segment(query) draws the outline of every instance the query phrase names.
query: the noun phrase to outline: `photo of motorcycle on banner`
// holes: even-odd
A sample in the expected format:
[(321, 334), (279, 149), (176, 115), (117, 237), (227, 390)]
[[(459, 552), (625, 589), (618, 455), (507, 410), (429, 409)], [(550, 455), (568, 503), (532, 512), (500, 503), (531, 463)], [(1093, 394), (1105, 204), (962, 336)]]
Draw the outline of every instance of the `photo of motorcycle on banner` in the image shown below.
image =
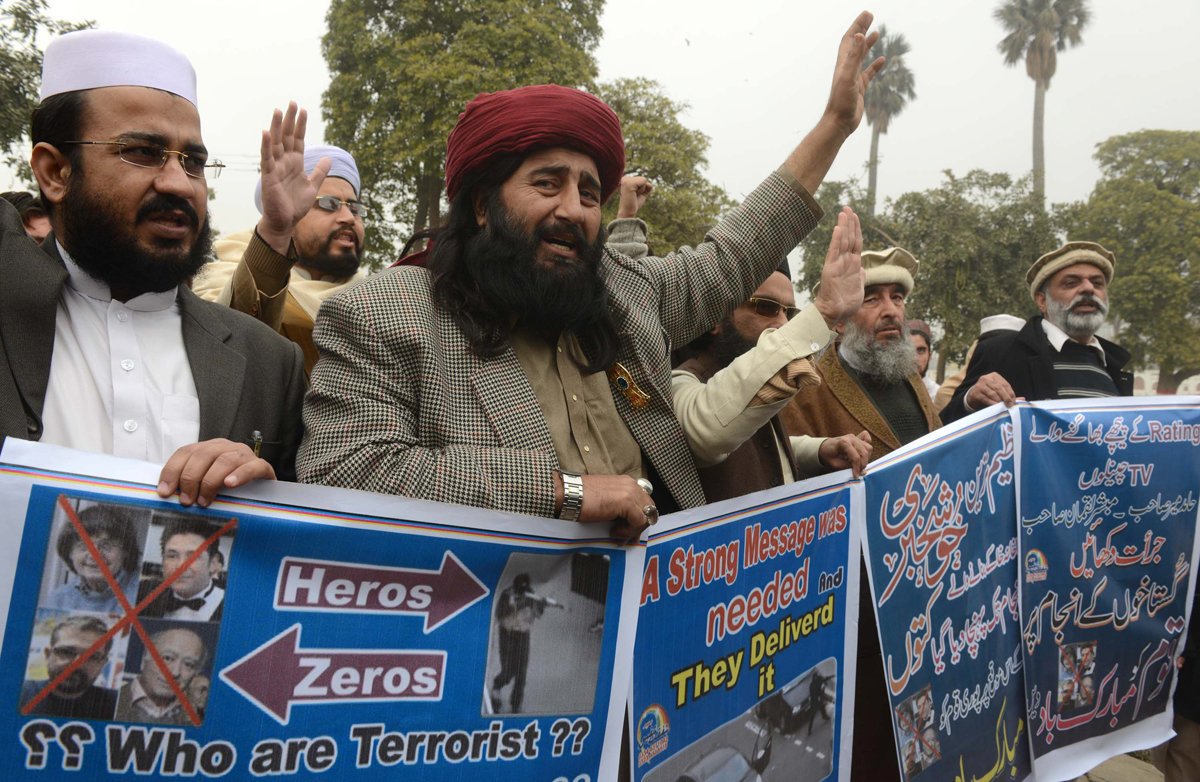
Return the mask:
[(601, 531), (562, 522), (323, 487), (267, 482), (224, 496), (204, 510), (158, 498), (154, 465), (10, 440), (0, 458), (0, 617), (0, 733), (16, 739), (0, 744), (5, 780), (106, 779), (151, 775), (238, 779), (266, 776), (294, 779), (569, 780), (596, 782), (616, 776), (644, 549), (614, 545)]
[(630, 713), (634, 779), (655, 782), (730, 780), (753, 782), (812, 782), (839, 778), (849, 770), (850, 715), (840, 704), (853, 703), (855, 625), (859, 568), (854, 496), (861, 485), (848, 472), (788, 485), (665, 517), (650, 536), (643, 579)]

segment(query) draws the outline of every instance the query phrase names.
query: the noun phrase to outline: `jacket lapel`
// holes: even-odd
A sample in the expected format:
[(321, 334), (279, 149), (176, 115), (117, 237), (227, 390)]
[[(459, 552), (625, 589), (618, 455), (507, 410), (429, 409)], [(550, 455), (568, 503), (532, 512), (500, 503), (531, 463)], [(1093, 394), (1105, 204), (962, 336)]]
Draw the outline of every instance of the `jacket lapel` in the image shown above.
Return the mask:
[(477, 363), (470, 377), (470, 382), (480, 407), (491, 425), (500, 445), (507, 447), (535, 449), (551, 455), (557, 464), (556, 451), (541, 408), (515, 353), (510, 347), (498, 356)]
[(901, 447), (898, 439), (891, 428), (867, 395), (843, 368), (835, 345), (829, 348), (821, 359), (823, 377), (830, 390), (843, 406), (849, 411), (853, 418), (867, 430), (875, 441), (885, 444), (890, 451)]
[[(232, 335), (230, 329), (210, 311), (212, 304), (202, 301), (189, 290), (181, 287), (179, 291), (183, 339), (200, 403), (200, 441), (231, 436), (244, 382), (246, 358), (227, 344)], [(263, 393), (274, 394), (274, 389)]]
[(48, 383), (55, 337), (58, 300), (68, 275), (58, 254), (53, 234), (47, 237), (44, 251), (26, 237), (22, 228), (19, 235), (6, 218), (0, 238), (0, 330), (0, 339), (24, 408), (22, 413), (10, 409), (4, 413), (6, 431), (16, 432), (25, 429), (34, 440), (41, 435), (41, 419)]

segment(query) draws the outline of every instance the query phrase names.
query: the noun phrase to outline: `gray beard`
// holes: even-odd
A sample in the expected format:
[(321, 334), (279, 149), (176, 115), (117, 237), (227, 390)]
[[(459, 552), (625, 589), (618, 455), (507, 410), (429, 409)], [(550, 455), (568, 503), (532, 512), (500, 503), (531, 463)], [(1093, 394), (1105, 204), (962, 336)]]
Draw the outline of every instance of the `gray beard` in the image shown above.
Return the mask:
[(918, 362), (915, 348), (909, 340), (907, 326), (901, 325), (902, 334), (899, 340), (880, 344), (872, 334), (864, 331), (852, 322), (847, 322), (844, 329), (838, 353), (851, 367), (880, 384), (893, 385), (903, 382), (911, 375), (916, 373)]
[[(1047, 295), (1046, 300), (1046, 319), (1073, 338), (1087, 339), (1093, 336), (1105, 322), (1108, 306), (1098, 298), (1081, 294), (1073, 298), (1068, 304), (1064, 305)], [(1085, 300), (1097, 307), (1098, 311), (1090, 313), (1074, 313), (1070, 309)]]

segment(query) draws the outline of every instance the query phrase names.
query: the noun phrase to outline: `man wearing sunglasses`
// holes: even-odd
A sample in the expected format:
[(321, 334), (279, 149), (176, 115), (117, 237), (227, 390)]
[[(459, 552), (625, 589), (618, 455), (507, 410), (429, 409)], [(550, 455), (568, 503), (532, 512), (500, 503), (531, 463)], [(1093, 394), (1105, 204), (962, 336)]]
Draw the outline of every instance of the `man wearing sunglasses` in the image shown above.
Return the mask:
[(262, 216), (255, 229), (223, 237), (214, 246), (218, 260), (208, 265), (192, 286), (200, 297), (227, 305), (254, 316), (300, 346), (304, 353), (306, 370), (310, 372), (318, 356), (312, 337), (315, 317), (323, 301), (366, 276), (361, 268), (366, 209), (359, 199), (361, 181), (355, 161), (347, 151), (333, 145), (304, 146), (306, 114), (292, 103), (285, 112), (276, 111), (262, 141), (261, 177), (255, 191), (255, 203)]
[(197, 299), (185, 284), (207, 260), (211, 241), (207, 218), (208, 183), (221, 166), (210, 158), (201, 138), (195, 74), (186, 56), (156, 40), (114, 31), (86, 30), (65, 35), (51, 43), (44, 54), (40, 104), (33, 114), (31, 166), (53, 229), (40, 248), (28, 240), (14, 210), (0, 203), (0, 359), (0, 437), (15, 437), (165, 464), (160, 476), (159, 495), (179, 494), (181, 503), (207, 505), (219, 491), (260, 478), (291, 478), (301, 429), (299, 415), (305, 384), (301, 351), (250, 317)]
[(693, 454), (709, 503), (769, 488), (829, 470), (851, 468), (858, 474), (865, 467), (871, 451), (869, 436), (848, 434), (832, 437), (789, 436), (777, 414), (798, 393), (820, 384), (809, 358), (826, 348), (832, 335), (831, 327), (854, 314), (861, 300), (861, 232), (856, 214), (847, 208), (839, 216), (822, 274), (823, 297), (817, 305), (798, 310), (786, 259), (746, 300), (710, 331), (677, 352), (678, 365), (672, 374), (673, 407)]

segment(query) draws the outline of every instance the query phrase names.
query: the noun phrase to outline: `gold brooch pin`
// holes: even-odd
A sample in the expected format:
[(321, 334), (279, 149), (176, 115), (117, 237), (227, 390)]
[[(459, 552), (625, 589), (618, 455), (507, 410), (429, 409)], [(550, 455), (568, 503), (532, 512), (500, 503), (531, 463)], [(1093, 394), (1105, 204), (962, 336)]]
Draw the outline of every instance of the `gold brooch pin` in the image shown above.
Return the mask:
[(618, 362), (609, 367), (607, 371), (608, 378), (628, 400), (632, 407), (636, 410), (644, 409), (650, 403), (650, 396), (638, 387), (628, 369)]

